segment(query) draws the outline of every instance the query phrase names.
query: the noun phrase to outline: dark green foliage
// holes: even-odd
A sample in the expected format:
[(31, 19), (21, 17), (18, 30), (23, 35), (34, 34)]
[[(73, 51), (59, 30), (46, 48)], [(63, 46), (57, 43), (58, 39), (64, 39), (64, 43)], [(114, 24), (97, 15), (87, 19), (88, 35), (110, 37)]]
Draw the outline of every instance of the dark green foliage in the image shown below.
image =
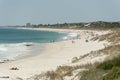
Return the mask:
[[(60, 28), (67, 29), (65, 28), (70, 29), (109, 29), (120, 28), (120, 22), (111, 22), (97, 21), (99, 22), (94, 22), (82, 23), (84, 22), (78, 23), (64, 23), (50, 24), (44, 24), (32, 25), (32, 27), (37, 28), (39, 27), (44, 28)], [(86, 27), (86, 25), (87, 25), (87, 26)], [(24, 25), (24, 27), (25, 27), (25, 26)]]
[(112, 28), (120, 28), (120, 23), (118, 22), (107, 22), (99, 21), (97, 22), (92, 22), (91, 25), (93, 28), (107, 28), (105, 29), (109, 28), (107, 29)]
[(120, 56), (115, 57), (114, 59), (106, 61), (98, 65), (97, 68), (105, 70), (109, 70), (107, 74), (103, 77), (103, 80), (118, 80), (119, 77), (120, 79)]
[(89, 71), (86, 71), (82, 73), (82, 77), (80, 73), (80, 77), (81, 76), (80, 80), (102, 80), (103, 74), (105, 74), (105, 72), (101, 70), (94, 68), (93, 69), (89, 69)]
[(111, 61), (107, 61), (97, 66), (97, 68), (102, 68), (100, 69), (108, 70), (112, 68), (113, 67), (113, 63)]
[(116, 67), (120, 67), (120, 56), (117, 57), (111, 60), (106, 61), (98, 65), (97, 68), (107, 70), (113, 69), (111, 68)]
[(99, 64), (97, 67), (98, 68), (91, 68), (87, 71), (85, 71), (82, 75), (80, 80), (119, 80), (120, 78), (120, 56), (118, 56), (116, 57), (111, 60), (109, 60)]
[(111, 71), (103, 77), (103, 80), (114, 80), (120, 78), (120, 67), (113, 67)]

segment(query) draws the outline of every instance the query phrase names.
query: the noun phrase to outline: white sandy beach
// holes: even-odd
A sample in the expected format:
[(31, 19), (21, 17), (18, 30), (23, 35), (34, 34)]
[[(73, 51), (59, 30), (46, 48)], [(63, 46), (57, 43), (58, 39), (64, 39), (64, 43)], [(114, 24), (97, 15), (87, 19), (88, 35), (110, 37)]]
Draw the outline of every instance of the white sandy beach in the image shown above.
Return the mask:
[[(108, 42), (104, 42), (92, 41), (85, 42), (86, 37), (87, 38), (90, 39), (96, 35), (96, 34), (100, 35), (108, 33), (104, 31), (100, 31), (84, 30), (76, 30), (60, 29), (48, 29), (44, 28), (40, 29), (41, 28), (37, 29), (34, 30), (44, 30), (64, 32), (75, 33), (80, 33), (80, 39), (75, 39), (73, 44), (72, 41), (73, 40), (68, 40), (59, 42), (49, 43), (47, 44), (43, 52), (37, 56), (32, 57), (16, 61), (8, 62), (9, 63), (4, 63), (0, 64), (0, 77), (3, 76), (9, 76), (10, 78), (8, 80), (12, 80), (12, 78), (20, 77), (23, 78), (28, 78), (36, 74), (41, 74), (39, 73), (44, 72), (48, 70), (54, 70), (58, 67), (56, 66), (65, 65), (70, 65), (71, 63), (71, 59), (74, 57), (78, 57), (85, 54), (89, 53), (89, 52), (101, 49), (105, 47), (103, 44)], [(106, 57), (102, 56), (101, 58), (97, 58), (92, 61), (94, 62), (100, 60)], [(90, 61), (90, 59), (86, 58), (86, 60), (84, 60), (80, 63), (85, 63)], [(16, 67), (20, 70), (11, 70), (9, 69), (13, 67)], [(91, 33), (94, 33), (94, 36), (91, 36)], [(0, 80), (4, 80), (3, 78), (0, 78)], [(31, 29), (33, 29), (32, 27)], [(6, 80), (8, 79), (4, 79)]]

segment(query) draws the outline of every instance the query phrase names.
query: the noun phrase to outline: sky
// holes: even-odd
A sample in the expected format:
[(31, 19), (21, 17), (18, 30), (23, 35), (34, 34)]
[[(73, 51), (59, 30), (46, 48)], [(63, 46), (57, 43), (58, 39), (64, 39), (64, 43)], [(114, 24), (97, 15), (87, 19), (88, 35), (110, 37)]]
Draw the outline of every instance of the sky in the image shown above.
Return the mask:
[(26, 23), (37, 24), (49, 24), (62, 23), (69, 22), (67, 23), (78, 22), (84, 22), (101, 21), (120, 21), (120, 0), (0, 0), (0, 25), (25, 25)]

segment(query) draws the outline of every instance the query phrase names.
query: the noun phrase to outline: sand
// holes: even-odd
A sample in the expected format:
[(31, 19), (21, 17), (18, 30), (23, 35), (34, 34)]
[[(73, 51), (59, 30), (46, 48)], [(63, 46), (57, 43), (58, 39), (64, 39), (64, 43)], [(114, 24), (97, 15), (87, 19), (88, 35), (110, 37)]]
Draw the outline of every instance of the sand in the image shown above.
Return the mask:
[[(11, 80), (17, 77), (20, 77), (24, 79), (28, 78), (36, 74), (41, 74), (39, 73), (44, 72), (50, 70), (54, 70), (58, 67), (56, 66), (65, 65), (70, 65), (73, 57), (78, 57), (82, 55), (84, 55), (92, 51), (99, 50), (99, 49), (103, 49), (105, 46), (103, 44), (108, 42), (105, 41), (101, 42), (95, 41), (91, 41), (85, 42), (85, 39), (90, 39), (96, 36), (96, 34), (100, 35), (108, 33), (105, 31), (100, 31), (84, 30), (80, 30), (56, 29), (48, 29), (44, 28), (40, 29), (41, 28), (36, 28), (33, 30), (45, 30), (61, 32), (76, 33), (80, 33), (81, 35), (80, 39), (68, 40), (59, 42), (49, 43), (48, 43), (43, 51), (39, 55), (31, 57), (24, 59), (19, 60), (6, 63), (4, 63), (0, 64), (0, 77), (3, 76), (9, 76), (10, 78), (8, 80)], [(9, 69), (13, 67), (16, 67), (20, 70), (11, 70)], [(89, 60), (87, 57), (86, 60), (84, 60), (80, 63), (89, 62)], [(93, 59), (93, 62), (97, 61), (97, 59), (96, 57), (94, 61)], [(5, 80), (3, 79), (5, 78), (0, 78), (0, 80)], [(94, 33), (94, 36), (91, 36), (92, 33)], [(30, 28), (28, 29), (32, 29), (34, 28)], [(74, 43), (71, 42), (74, 41)], [(104, 56), (103, 58), (105, 58)], [(6, 80), (8, 79), (5, 79)]]

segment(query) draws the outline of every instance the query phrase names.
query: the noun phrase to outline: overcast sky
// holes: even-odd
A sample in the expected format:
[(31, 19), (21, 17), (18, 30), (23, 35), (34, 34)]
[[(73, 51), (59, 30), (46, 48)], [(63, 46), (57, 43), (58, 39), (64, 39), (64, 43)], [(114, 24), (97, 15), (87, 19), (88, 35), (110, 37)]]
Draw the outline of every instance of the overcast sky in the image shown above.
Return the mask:
[(0, 0), (0, 25), (23, 25), (29, 22), (33, 24), (51, 24), (56, 23), (73, 22), (83, 22), (100, 21), (120, 21), (120, 0)]

